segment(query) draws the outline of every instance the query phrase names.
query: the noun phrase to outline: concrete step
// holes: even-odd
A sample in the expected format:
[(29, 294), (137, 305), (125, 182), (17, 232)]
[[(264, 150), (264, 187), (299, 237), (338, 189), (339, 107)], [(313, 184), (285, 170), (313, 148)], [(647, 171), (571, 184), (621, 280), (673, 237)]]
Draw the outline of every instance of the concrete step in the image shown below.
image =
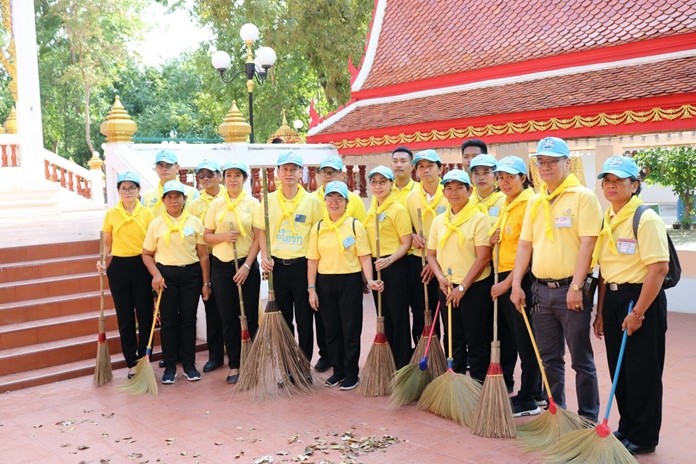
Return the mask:
[(16, 263), (54, 258), (69, 257), (91, 254), (98, 255), (99, 251), (99, 240), (84, 240), (61, 243), (57, 243), (43, 244), (28, 246), (8, 247), (2, 248), (2, 264), (0, 264), (0, 270), (10, 263)]
[(53, 277), (78, 273), (87, 273), (96, 271), (96, 263), (99, 258), (98, 254), (88, 254), (70, 257), (61, 257), (11, 263), (0, 266), (0, 284), (35, 279)]
[[(95, 270), (92, 272), (34, 279), (14, 282), (8, 282), (0, 284), (0, 304), (24, 301), (32, 299), (38, 296), (45, 298), (58, 297), (70, 295), (76, 293), (81, 293), (100, 290), (99, 275)], [(104, 277), (104, 288), (108, 287), (108, 283)]]
[[(76, 293), (59, 297), (45, 297), (0, 304), (0, 325), (29, 322), (46, 318), (54, 318), (68, 315), (88, 313), (99, 308), (100, 292), (96, 291)], [(114, 304), (110, 292), (107, 288), (104, 293), (105, 303), (105, 309), (114, 309)]]

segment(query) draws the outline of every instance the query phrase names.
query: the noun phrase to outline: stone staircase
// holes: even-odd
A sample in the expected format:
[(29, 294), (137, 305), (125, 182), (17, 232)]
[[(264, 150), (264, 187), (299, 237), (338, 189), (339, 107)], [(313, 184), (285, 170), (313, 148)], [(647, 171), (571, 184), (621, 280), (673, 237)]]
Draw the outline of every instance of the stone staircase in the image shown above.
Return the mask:
[[(100, 299), (99, 277), (94, 266), (98, 259), (99, 243), (95, 240), (71, 242), (0, 249), (0, 392), (15, 390), (81, 376), (93, 376), (97, 347), (97, 339)], [(126, 367), (122, 356), (113, 301), (108, 288), (108, 280), (104, 277), (105, 316), (107, 341), (112, 358), (113, 369)], [(154, 360), (161, 359), (158, 329), (155, 335)], [(198, 341), (197, 350), (205, 349), (205, 343)]]

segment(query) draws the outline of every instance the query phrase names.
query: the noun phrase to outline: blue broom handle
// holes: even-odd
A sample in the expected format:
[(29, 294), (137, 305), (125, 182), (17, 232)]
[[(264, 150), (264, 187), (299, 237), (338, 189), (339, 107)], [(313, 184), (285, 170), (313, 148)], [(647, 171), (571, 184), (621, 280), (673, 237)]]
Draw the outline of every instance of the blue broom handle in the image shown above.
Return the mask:
[[(608, 419), (613, 402), (614, 397), (618, 381), (618, 379), (623, 359), (628, 335), (627, 330), (624, 329), (619, 353), (616, 367), (612, 384), (609, 398), (604, 418), (605, 422)], [(628, 308), (628, 314), (630, 314), (632, 310), (634, 305), (634, 301), (630, 301)]]

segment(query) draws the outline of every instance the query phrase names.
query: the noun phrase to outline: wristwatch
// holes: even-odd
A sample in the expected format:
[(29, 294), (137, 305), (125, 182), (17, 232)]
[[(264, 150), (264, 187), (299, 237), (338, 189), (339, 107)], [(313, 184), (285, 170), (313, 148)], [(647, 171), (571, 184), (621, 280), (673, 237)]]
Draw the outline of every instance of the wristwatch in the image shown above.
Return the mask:
[(571, 283), (571, 288), (572, 290), (577, 292), (581, 290), (581, 286), (575, 283)]
[(462, 284), (460, 284), (457, 288), (460, 292), (464, 293), (466, 289), (466, 286)]

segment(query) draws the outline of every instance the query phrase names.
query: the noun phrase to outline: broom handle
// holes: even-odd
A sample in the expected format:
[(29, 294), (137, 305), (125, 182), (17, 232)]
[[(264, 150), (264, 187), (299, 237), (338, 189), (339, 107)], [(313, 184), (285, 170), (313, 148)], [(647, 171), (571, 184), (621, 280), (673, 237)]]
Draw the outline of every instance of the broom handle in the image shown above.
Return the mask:
[[(242, 291), (242, 285), (237, 283), (239, 301), (240, 309), (240, 316), (245, 317), (245, 311), (243, 298)], [(238, 254), (237, 249), (236, 242), (232, 242), (235, 273), (239, 272), (238, 258)], [(232, 230), (232, 223), (229, 223), (230, 230)]]
[[(424, 353), (424, 358), (427, 358), (429, 351), (432, 339), (435, 326), (434, 320), (431, 326), (430, 331), (428, 339)], [(440, 303), (438, 300), (438, 303), (436, 307), (435, 318), (436, 321), (439, 314)]]
[(543, 381), (550, 403), (554, 403), (554, 402), (550, 387), (545, 371), (543, 364), (534, 335), (527, 316), (525, 307), (523, 305), (521, 308), (521, 312), (530, 337), (531, 342), (538, 362)]
[[(420, 208), (417, 209), (418, 233), (419, 235), (424, 241), (425, 239), (423, 228), (422, 212)], [(429, 311), (429, 305), (428, 284), (425, 282), (423, 282), (424, 294), (424, 312), (426, 315)], [(425, 268), (426, 264), (426, 258), (425, 254), (427, 249), (423, 248), (421, 255), (421, 260), (422, 268)], [(435, 323), (431, 319), (431, 324)]]
[[(271, 247), (269, 217), (268, 194), (268, 187), (267, 174), (266, 170), (263, 166), (262, 169), (263, 196), (264, 202), (264, 215), (266, 243), (267, 248), (268, 258), (271, 259)], [(273, 291), (273, 273), (272, 271), (268, 273), (269, 277), (268, 277), (269, 299), (271, 294)]]
[[(447, 304), (448, 308), (448, 355), (448, 368), (452, 369), (453, 353), (452, 318), (452, 305), (450, 300)], [(447, 293), (448, 297), (451, 292), (452, 274), (451, 268), (448, 268), (447, 278), (448, 282)]]
[(154, 315), (149, 337), (147, 349), (148, 355), (151, 354), (153, 342), (155, 327), (155, 322), (159, 314), (161, 298), (162, 296), (163, 290), (158, 291), (157, 299), (155, 305)]
[[(375, 240), (375, 246), (377, 259), (381, 258), (380, 247), (380, 237), (379, 214), (375, 214), (375, 229), (376, 233)], [(378, 291), (377, 296), (377, 303), (378, 317), (382, 318), (382, 293)], [(381, 282), (381, 270), (377, 270), (377, 280)]]
[[(498, 341), (498, 299), (497, 297), (493, 299), (494, 318), (493, 316), (493, 342)], [(494, 255), (493, 259), (494, 281), (494, 285), (499, 283), (499, 274), (498, 270), (499, 258), (499, 247), (496, 243), (493, 253)]]
[[(99, 272), (100, 294), (100, 319), (104, 319), (104, 305), (105, 307), (104, 298), (104, 283), (103, 276), (102, 272)], [(102, 269), (105, 265), (105, 246), (104, 231), (100, 231), (100, 246), (99, 259)]]
[[(609, 397), (607, 404), (606, 411), (604, 417), (604, 422), (605, 424), (608, 420), (613, 402), (613, 400), (617, 386), (618, 380), (619, 375), (624, 355), (628, 335), (627, 330), (624, 329), (623, 332), (622, 340), (616, 366)], [(630, 301), (628, 308), (628, 314), (630, 314), (634, 306), (634, 302)]]

